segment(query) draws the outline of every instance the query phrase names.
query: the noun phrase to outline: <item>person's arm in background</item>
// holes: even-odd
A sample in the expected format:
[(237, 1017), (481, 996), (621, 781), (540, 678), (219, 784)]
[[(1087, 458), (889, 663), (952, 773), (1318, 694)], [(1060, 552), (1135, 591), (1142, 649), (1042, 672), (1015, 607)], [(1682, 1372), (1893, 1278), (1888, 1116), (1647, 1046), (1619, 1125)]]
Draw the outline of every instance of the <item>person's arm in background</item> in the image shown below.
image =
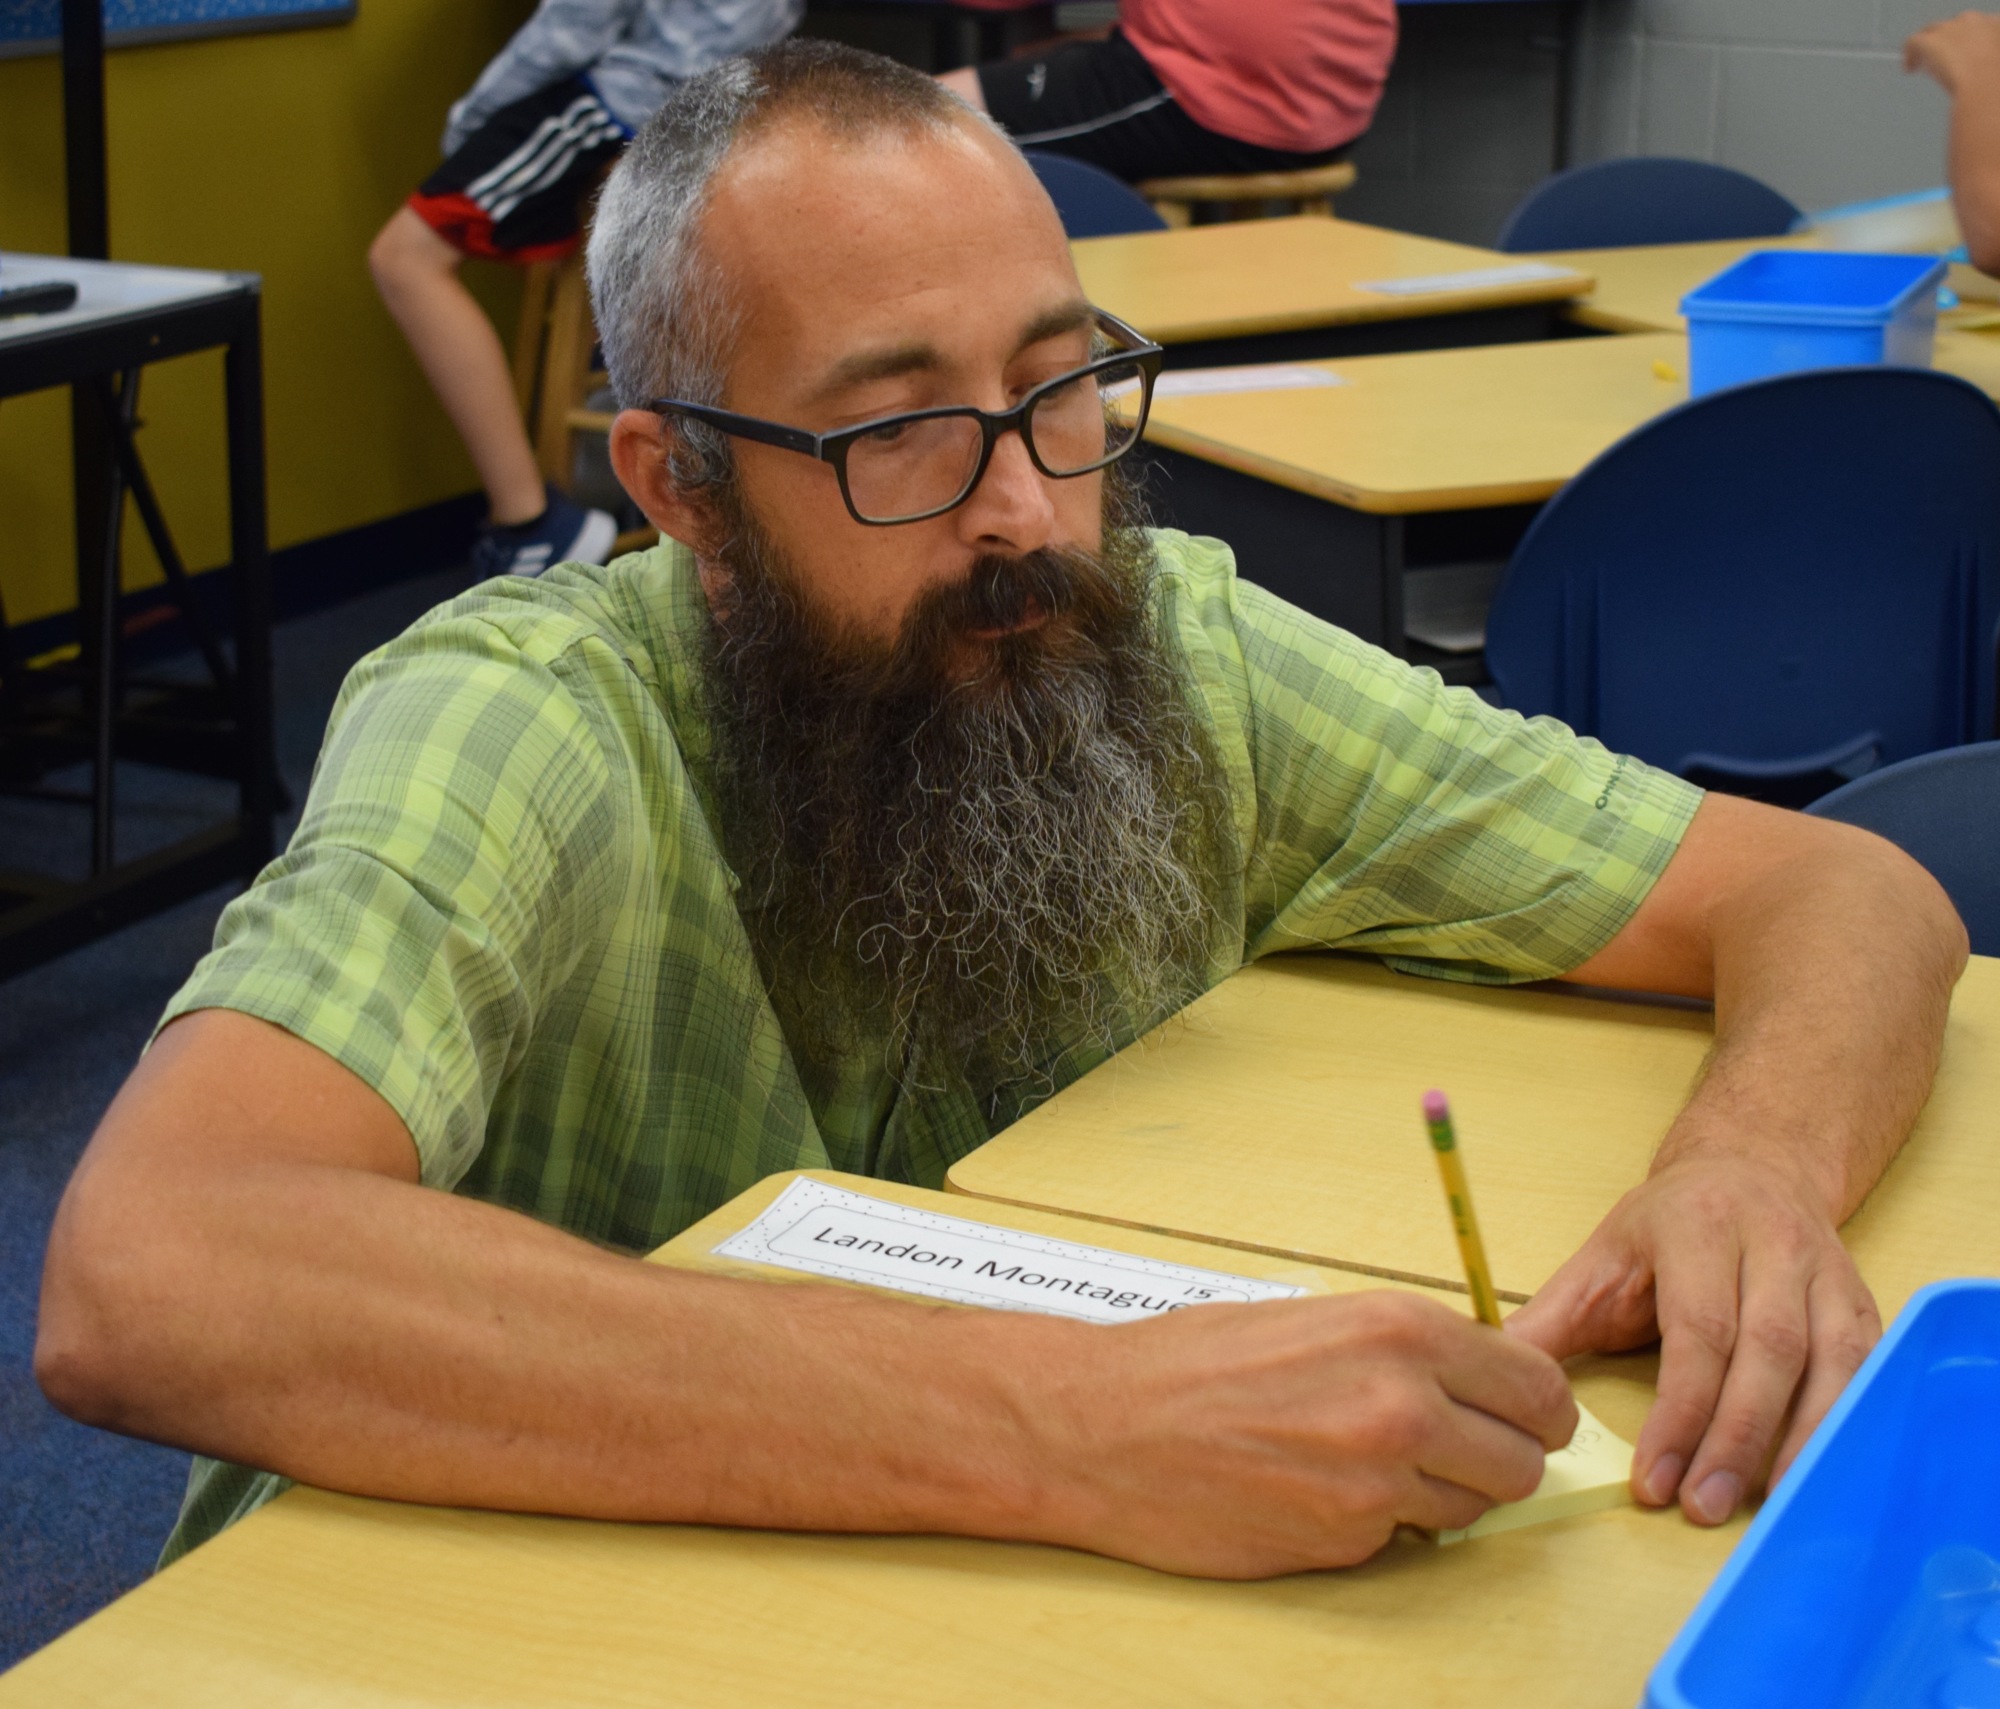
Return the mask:
[(1634, 1490), (1655, 1505), (1678, 1499), (1692, 1519), (1719, 1524), (1750, 1490), (1774, 1441), (1780, 1476), (1880, 1334), (1876, 1307), (1837, 1235), (1908, 1134), (1931, 1089), (1952, 988), (1967, 959), (1966, 933), (1947, 897), (1924, 870), (1888, 842), (1852, 827), (1718, 795), (1708, 795), (1655, 888), (1613, 941), (1568, 977), (1586, 984), (1714, 998), (1717, 1036), (1702, 1081), (1664, 1139), (1649, 1173), (1507, 1327), (1557, 1357), (1662, 1342), (1659, 1399), (1640, 1436)]
[(1914, 33), (1904, 44), (1904, 68), (1930, 74), (1952, 99), (1948, 155), (1948, 173), (1956, 215), (1972, 264), (1990, 275), (2000, 275), (2000, 15), (1968, 11)]
[(621, 39), (643, 0), (544, 0), (486, 68), (468, 93), (452, 107), (440, 149), (449, 156), (486, 119), (501, 108), (559, 80), (584, 72)]

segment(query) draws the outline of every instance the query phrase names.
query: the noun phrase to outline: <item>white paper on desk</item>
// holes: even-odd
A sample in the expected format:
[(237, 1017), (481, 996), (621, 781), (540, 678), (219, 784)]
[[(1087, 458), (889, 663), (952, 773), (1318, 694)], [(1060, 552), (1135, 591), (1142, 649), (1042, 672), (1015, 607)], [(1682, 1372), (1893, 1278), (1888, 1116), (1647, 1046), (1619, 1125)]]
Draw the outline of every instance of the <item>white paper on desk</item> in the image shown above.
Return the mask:
[(750, 1224), (712, 1249), (720, 1256), (973, 1305), (1064, 1315), (1101, 1323), (1137, 1322), (1193, 1304), (1256, 1302), (1304, 1295), (1303, 1288), (1202, 1269), (1018, 1231), (869, 1197), (819, 1181), (797, 1179)]
[(1154, 388), (1154, 399), (1231, 393), (1336, 387), (1350, 383), (1340, 376), (1327, 370), (1296, 363), (1271, 363), (1168, 371), (1158, 376)]
[(1401, 296), (1466, 291), (1575, 276), (1573, 269), (1541, 262), (1528, 261), (1490, 267), (1369, 282), (1357, 282), (1353, 288), (1378, 294)]

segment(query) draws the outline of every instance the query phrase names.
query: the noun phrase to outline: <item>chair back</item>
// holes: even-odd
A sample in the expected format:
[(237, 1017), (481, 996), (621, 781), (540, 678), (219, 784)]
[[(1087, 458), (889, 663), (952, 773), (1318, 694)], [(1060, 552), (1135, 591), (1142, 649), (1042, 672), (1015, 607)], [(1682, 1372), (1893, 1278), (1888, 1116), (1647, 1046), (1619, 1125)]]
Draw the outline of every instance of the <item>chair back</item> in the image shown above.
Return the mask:
[(1996, 632), (2000, 630), (2000, 409), (1969, 383), (1927, 370), (1872, 367), (1801, 372), (1706, 395), (1658, 417), (1603, 453), (1548, 504), (1524, 537), (1497, 590), (1488, 619), (1486, 660), (1504, 704), (1528, 714), (1551, 713), (1613, 748), (1699, 780), (1798, 805), (1864, 769), (1993, 734)]
[(1814, 802), (1807, 811), (1876, 832), (1900, 846), (1935, 876), (1964, 919), (1975, 954), (2000, 956), (2000, 741), (1990, 741), (1918, 756), (1861, 777)]
[(1630, 246), (1775, 236), (1789, 232), (1804, 213), (1786, 197), (1748, 174), (1708, 162), (1670, 157), (1627, 157), (1561, 171), (1544, 180), (1517, 205), (1500, 234), (1496, 247), (1507, 253)]
[(1166, 229), (1166, 222), (1139, 193), (1115, 176), (1095, 166), (1060, 155), (1031, 150), (1023, 152), (1056, 206), (1067, 236), (1077, 239)]

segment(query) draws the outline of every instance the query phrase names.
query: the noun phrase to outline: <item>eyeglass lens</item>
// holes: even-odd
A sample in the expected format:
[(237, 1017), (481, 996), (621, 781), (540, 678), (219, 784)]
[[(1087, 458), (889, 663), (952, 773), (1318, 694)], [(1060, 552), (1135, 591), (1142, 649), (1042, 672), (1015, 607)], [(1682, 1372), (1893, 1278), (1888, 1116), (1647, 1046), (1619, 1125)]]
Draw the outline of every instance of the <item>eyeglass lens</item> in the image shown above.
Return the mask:
[[(915, 518), (951, 507), (969, 492), (978, 469), (983, 439), (980, 423), (971, 416), (944, 416), (890, 423), (850, 443), (845, 462), (849, 495), (856, 510), (870, 521), (889, 522)], [(1038, 396), (1023, 427), (1044, 470), (1054, 476), (1078, 475), (1124, 455), (1137, 437), (1137, 389), (1142, 381), (1142, 366), (1134, 362), (1079, 376)], [(1125, 411), (1115, 407), (1121, 396), (1128, 400)]]

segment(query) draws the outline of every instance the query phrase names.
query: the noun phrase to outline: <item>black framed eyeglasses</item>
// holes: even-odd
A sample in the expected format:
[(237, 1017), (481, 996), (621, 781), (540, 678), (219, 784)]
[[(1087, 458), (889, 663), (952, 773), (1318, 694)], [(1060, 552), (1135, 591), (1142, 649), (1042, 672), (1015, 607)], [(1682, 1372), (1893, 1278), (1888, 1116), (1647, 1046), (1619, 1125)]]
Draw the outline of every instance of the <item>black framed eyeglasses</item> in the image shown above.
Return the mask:
[(1143, 433), (1164, 351), (1130, 326), (1098, 309), (1093, 340), (1105, 353), (1028, 391), (1010, 410), (991, 412), (968, 406), (926, 409), (887, 416), (824, 434), (676, 399), (654, 399), (645, 406), (656, 414), (696, 420), (728, 434), (800, 453), (833, 465), (849, 514), (865, 525), (887, 526), (926, 520), (957, 508), (976, 490), (1002, 434), (1019, 431), (1034, 466), (1051, 479), (1074, 478), (1108, 466), (1131, 450)]

